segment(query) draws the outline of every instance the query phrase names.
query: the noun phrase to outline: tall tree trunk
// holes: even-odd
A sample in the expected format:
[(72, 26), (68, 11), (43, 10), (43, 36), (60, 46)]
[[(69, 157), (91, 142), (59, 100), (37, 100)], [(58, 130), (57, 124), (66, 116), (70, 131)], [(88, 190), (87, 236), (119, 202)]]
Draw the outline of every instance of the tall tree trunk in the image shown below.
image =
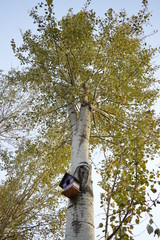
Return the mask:
[(91, 166), (89, 162), (89, 143), (91, 124), (90, 119), (91, 115), (89, 106), (87, 103), (82, 105), (79, 117), (77, 118), (76, 112), (74, 107), (70, 107), (69, 112), (69, 116), (72, 132), (72, 141), (71, 164), (71, 174), (78, 178), (81, 183), (81, 193), (77, 196), (71, 199), (68, 204), (67, 218), (66, 233), (65, 240), (94, 240), (94, 222), (93, 199), (93, 193), (91, 175)]

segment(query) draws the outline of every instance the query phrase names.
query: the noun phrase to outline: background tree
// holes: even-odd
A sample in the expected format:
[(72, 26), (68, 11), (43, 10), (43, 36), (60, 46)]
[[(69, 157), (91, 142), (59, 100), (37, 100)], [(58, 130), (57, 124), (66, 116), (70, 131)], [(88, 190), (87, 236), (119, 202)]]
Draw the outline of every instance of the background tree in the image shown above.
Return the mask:
[[(60, 192), (58, 189), (58, 185), (60, 180), (59, 175), (64, 172), (67, 167), (66, 156), (65, 159), (65, 166), (63, 163), (64, 157), (60, 151), (61, 142), (56, 142), (50, 138), (50, 140), (45, 142), (31, 143), (30, 140), (22, 143), (18, 148), (16, 156), (6, 153), (1, 154), (2, 164), (0, 169), (6, 172), (5, 180), (3, 180), (0, 186), (0, 196), (1, 200), (0, 205), (0, 239), (35, 239), (39, 238), (44, 239), (48, 238), (61, 239), (64, 235), (64, 225), (66, 209), (64, 206), (64, 199), (62, 203)], [(61, 167), (59, 167), (60, 162), (62, 162)], [(63, 149), (67, 151), (67, 147)]]
[[(44, 142), (36, 142), (38, 134), (38, 131), (30, 128), (27, 123), (32, 112), (32, 108), (30, 104), (33, 100), (33, 91), (28, 92), (24, 91), (20, 85), (11, 84), (14, 71), (13, 70), (6, 75), (1, 71), (0, 80), (1, 89), (0, 87), (0, 110), (1, 114), (0, 129), (0, 149), (0, 169), (2, 174), (0, 184), (0, 197), (1, 201), (0, 206), (0, 239), (31, 239), (39, 237), (43, 239), (49, 238), (54, 236), (57, 240), (63, 238), (63, 232), (64, 218), (66, 210), (61, 202), (60, 193), (57, 188), (59, 181), (59, 175), (64, 172), (67, 167), (67, 160), (65, 154), (65, 167), (63, 163), (64, 156), (60, 150), (62, 146), (67, 154), (68, 148), (65, 142), (59, 138), (53, 139), (54, 128), (50, 129), (48, 133), (50, 139)], [(60, 170), (56, 170), (57, 174), (54, 171), (54, 167)], [(61, 167), (57, 166), (62, 162)], [(52, 158), (56, 159), (55, 163)]]
[[(109, 150), (112, 154), (102, 163), (101, 173), (103, 177), (101, 184), (105, 192), (102, 196), (102, 203), (107, 202), (107, 209), (105, 230), (105, 238), (109, 239), (114, 236), (117, 238), (122, 236), (127, 239), (133, 227), (130, 223), (135, 215), (137, 223), (142, 212), (149, 211), (146, 201), (145, 188), (155, 176), (147, 170), (146, 159), (153, 155), (159, 146), (159, 122), (152, 108), (158, 96), (157, 80), (153, 77), (156, 69), (151, 62), (157, 50), (147, 46), (145, 42), (143, 26), (150, 19), (146, 4), (143, 0), (143, 7), (136, 16), (128, 17), (124, 11), (116, 15), (112, 9), (109, 9), (102, 20), (98, 18), (93, 10), (87, 10), (87, 4), (79, 13), (74, 14), (71, 9), (61, 21), (56, 21), (53, 10), (53, 6), (50, 2), (46, 4), (40, 3), (39, 7), (45, 9), (44, 15), (40, 16), (38, 6), (30, 12), (37, 26), (38, 34), (32, 34), (30, 29), (23, 34), (23, 45), (17, 48), (13, 39), (12, 46), (16, 55), (26, 67), (22, 72), (14, 73), (12, 77), (15, 83), (17, 78), (26, 89), (36, 92), (35, 99), (31, 106), (34, 114), (32, 116), (33, 122), (39, 122), (43, 140), (50, 137), (49, 133), (56, 139), (60, 139), (66, 143), (71, 143), (71, 174), (80, 173), (78, 167), (83, 167), (84, 173), (90, 173), (89, 160), (88, 156), (98, 145), (105, 153)], [(92, 211), (92, 191), (90, 177), (89, 181), (82, 184), (82, 193), (74, 201), (70, 201), (68, 210), (67, 227), (66, 239), (84, 239), (94, 238), (92, 216), (87, 214)], [(111, 235), (108, 231), (109, 223), (112, 230)], [(150, 187), (154, 191), (154, 183)], [(88, 219), (84, 222), (85, 215)], [(53, 131), (56, 126), (57, 132)], [(89, 202), (91, 208), (88, 210)], [(112, 215), (111, 219), (110, 210)]]
[(10, 72), (7, 77), (7, 75), (3, 74), (3, 71), (0, 71), (0, 138), (1, 140), (0, 145), (4, 147), (5, 147), (5, 143), (15, 143), (15, 140), (19, 137), (20, 133), (27, 131), (27, 128), (25, 118), (26, 113), (29, 103), (31, 100), (31, 95), (26, 93), (24, 95), (24, 93), (21, 87), (17, 85), (17, 86), (10, 84)]

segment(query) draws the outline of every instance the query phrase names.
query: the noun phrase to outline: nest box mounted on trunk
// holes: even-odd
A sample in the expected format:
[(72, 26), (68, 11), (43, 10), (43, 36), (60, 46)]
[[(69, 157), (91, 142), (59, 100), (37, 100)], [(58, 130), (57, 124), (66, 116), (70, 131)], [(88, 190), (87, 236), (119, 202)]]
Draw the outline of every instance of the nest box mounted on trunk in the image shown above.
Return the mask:
[(62, 179), (59, 186), (63, 189), (63, 190), (62, 194), (67, 197), (71, 199), (72, 197), (76, 196), (81, 192), (80, 189), (80, 184), (79, 180), (75, 178), (75, 177), (68, 173), (65, 173), (65, 174)]

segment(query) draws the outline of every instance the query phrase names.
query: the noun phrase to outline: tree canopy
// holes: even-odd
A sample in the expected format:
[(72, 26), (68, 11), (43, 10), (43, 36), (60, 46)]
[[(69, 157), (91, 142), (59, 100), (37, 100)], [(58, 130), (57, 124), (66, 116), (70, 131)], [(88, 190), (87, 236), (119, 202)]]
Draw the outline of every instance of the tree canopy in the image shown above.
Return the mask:
[[(22, 34), (23, 40), (22, 46), (18, 47), (12, 39), (12, 47), (15, 54), (19, 59), (24, 68), (20, 71), (13, 71), (8, 77), (8, 81), (15, 86), (21, 86), (24, 91), (32, 93), (33, 99), (24, 115), (28, 126), (34, 131), (38, 128), (37, 139), (30, 143), (26, 150), (21, 146), (12, 164), (13, 176), (1, 185), (3, 202), (10, 201), (10, 205), (16, 211), (18, 202), (15, 205), (15, 200), (27, 202), (27, 207), (23, 204), (23, 213), (19, 212), (16, 218), (13, 233), (18, 232), (17, 228), (22, 221), (21, 227), (26, 227), (44, 219), (48, 223), (55, 209), (58, 196), (55, 192), (57, 187), (56, 183), (60, 175), (68, 168), (71, 150), (71, 137), (70, 124), (68, 118), (68, 107), (72, 105), (78, 119), (82, 105), (88, 102), (92, 116), (91, 122), (90, 155), (97, 147), (103, 151), (104, 159), (101, 163), (101, 168), (98, 170), (102, 177), (100, 184), (103, 190), (101, 197), (101, 206), (106, 206), (106, 218), (104, 226), (100, 224), (105, 234), (105, 239), (111, 239), (111, 237), (127, 239), (132, 235), (133, 219), (138, 225), (140, 216), (144, 212), (150, 213), (151, 209), (147, 199), (146, 189), (151, 189), (152, 193), (156, 192), (155, 184), (159, 175), (159, 170), (149, 170), (147, 166), (148, 161), (152, 160), (159, 147), (159, 119), (156, 115), (153, 106), (159, 95), (158, 81), (155, 77), (156, 67), (152, 60), (159, 50), (146, 45), (144, 27), (149, 22), (150, 14), (147, 9), (146, 1), (143, 1), (142, 9), (135, 15), (128, 17), (124, 10), (117, 14), (111, 8), (106, 12), (104, 18), (97, 17), (95, 11), (89, 10), (89, 2), (79, 13), (74, 13), (72, 9), (60, 20), (55, 19), (53, 4), (48, 0), (46, 4), (41, 3), (33, 9), (30, 14), (37, 27), (37, 32), (33, 33), (29, 30)], [(44, 196), (47, 191), (52, 190), (53, 198), (42, 198), (35, 212), (35, 218), (28, 220), (28, 209), (34, 205), (42, 187)], [(37, 213), (44, 206), (48, 207), (50, 216), (43, 214), (39, 217)], [(54, 229), (53, 235), (56, 239), (58, 223), (53, 221)], [(9, 224), (4, 232), (13, 231)], [(17, 191), (13, 187), (14, 181), (18, 182)], [(14, 192), (12, 200), (8, 200), (11, 192)], [(30, 197), (33, 188), (35, 193)], [(98, 165), (96, 160), (93, 165)], [(19, 171), (21, 176), (18, 181)]]

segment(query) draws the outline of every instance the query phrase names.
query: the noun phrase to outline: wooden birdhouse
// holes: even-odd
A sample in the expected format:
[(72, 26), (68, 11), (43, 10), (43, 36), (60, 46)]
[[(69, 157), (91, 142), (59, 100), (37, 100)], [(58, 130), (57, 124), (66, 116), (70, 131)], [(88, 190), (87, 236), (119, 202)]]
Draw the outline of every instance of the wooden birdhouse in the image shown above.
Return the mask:
[(80, 189), (80, 184), (79, 180), (75, 178), (75, 177), (68, 173), (65, 173), (65, 174), (62, 179), (59, 186), (63, 189), (63, 190), (62, 194), (67, 197), (71, 199), (72, 198), (75, 196), (76, 196), (81, 192)]

